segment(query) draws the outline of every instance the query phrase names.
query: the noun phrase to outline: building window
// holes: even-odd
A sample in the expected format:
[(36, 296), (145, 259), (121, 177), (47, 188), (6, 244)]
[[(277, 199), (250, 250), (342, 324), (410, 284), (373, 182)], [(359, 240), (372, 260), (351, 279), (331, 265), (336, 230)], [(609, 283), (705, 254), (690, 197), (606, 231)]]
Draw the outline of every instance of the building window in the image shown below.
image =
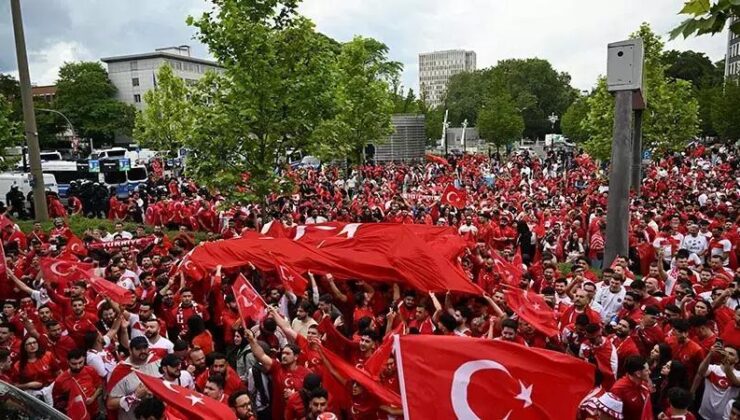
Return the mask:
[(138, 61), (134, 61), (136, 60), (130, 62), (130, 70), (138, 70)]
[(135, 86), (139, 86), (139, 78), (132, 78), (132, 86), (137, 87)]
[(134, 94), (134, 102), (137, 103), (141, 103), (141, 95), (139, 94)]

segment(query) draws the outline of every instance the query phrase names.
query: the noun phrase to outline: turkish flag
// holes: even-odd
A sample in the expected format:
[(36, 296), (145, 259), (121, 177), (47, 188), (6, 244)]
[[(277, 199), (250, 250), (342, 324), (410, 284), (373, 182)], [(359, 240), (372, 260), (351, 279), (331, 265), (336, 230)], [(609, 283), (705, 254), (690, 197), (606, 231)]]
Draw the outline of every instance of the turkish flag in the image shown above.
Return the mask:
[[(72, 281), (89, 278), (93, 274), (94, 264), (76, 262), (46, 257), (42, 257), (39, 263), (43, 278), (48, 281), (55, 282), (64, 287)], [(78, 272), (79, 269), (82, 273)]]
[(178, 385), (165, 383), (162, 379), (136, 372), (137, 376), (147, 389), (154, 395), (163, 401), (165, 405), (173, 407), (182, 413), (188, 413), (190, 419), (198, 419), (209, 420), (213, 419), (226, 420), (235, 420), (236, 416), (228, 406), (207, 396)]
[(570, 419), (575, 418), (579, 404), (585, 395), (593, 388), (594, 366), (572, 356), (541, 349), (531, 348), (503, 341), (453, 336), (408, 335), (395, 337), (395, 349), (404, 409), (404, 419), (415, 420), (438, 418), (443, 419)]
[(285, 289), (290, 291), (297, 296), (303, 296), (308, 286), (308, 280), (304, 278), (301, 274), (281, 260), (277, 258), (275, 260), (275, 268), (280, 279)]
[(518, 287), (521, 281), (523, 274), (523, 270), (521, 263), (517, 264), (514, 262), (510, 262), (501, 257), (496, 252), (492, 252), (492, 257), (494, 264), (494, 270), (500, 274), (502, 279), (502, 283), (512, 286)]
[(326, 359), (326, 362), (343, 378), (354, 381), (361, 385), (366, 391), (373, 395), (386, 404), (396, 407), (401, 407), (401, 400), (400, 396), (386, 388), (369, 375), (366, 371), (358, 369), (357, 367), (353, 366), (344, 359), (326, 348), (322, 348), (322, 352)]
[(123, 305), (127, 305), (131, 304), (134, 298), (133, 292), (101, 277), (92, 276), (85, 278), (92, 288), (98, 293), (109, 298), (116, 303)]
[(364, 368), (373, 378), (378, 378), (382, 370), (392, 353), (393, 347), (393, 339), (394, 335), (398, 334), (400, 335), (404, 333), (405, 327), (405, 322), (399, 322), (397, 326), (387, 335), (384, 338), (381, 344), (364, 363)]
[(78, 256), (88, 256), (88, 251), (81, 239), (74, 234), (70, 234), (67, 240), (67, 248), (74, 254)]
[[(277, 258), (299, 272), (311, 271), (318, 274), (332, 273), (336, 279), (359, 279), (382, 282), (398, 281), (417, 290), (442, 292), (451, 291), (478, 295), (482, 293), (481, 289), (471, 282), (454, 256), (463, 251), (467, 244), (462, 240), (446, 240), (454, 237), (452, 228), (431, 227), (424, 225), (408, 225), (384, 223), (349, 223), (339, 228), (309, 233), (312, 229), (306, 228), (303, 237), (297, 239), (279, 238), (249, 232), (239, 239), (204, 243), (195, 248), (190, 257), (194, 263), (208, 270), (215, 269), (219, 264), (226, 268), (235, 268), (245, 266), (250, 263), (262, 271), (274, 271)], [(324, 239), (313, 239), (313, 235), (318, 235)]]
[(14, 224), (8, 217), (4, 215), (0, 215), (0, 230), (4, 230), (6, 226), (13, 226)]
[(554, 312), (545, 301), (541, 295), (517, 288), (510, 288), (505, 291), (505, 297), (507, 305), (511, 309), (522, 319), (533, 326), (536, 330), (542, 332), (548, 337), (557, 336), (559, 332)]
[(467, 195), (466, 191), (455, 188), (453, 184), (449, 184), (445, 189), (442, 194), (441, 199), (441, 203), (451, 205), (458, 208), (464, 208), (466, 204), (467, 199)]
[(249, 281), (240, 273), (232, 287), (232, 288), (238, 307), (239, 312), (243, 320), (252, 319), (257, 322), (261, 321), (265, 317), (267, 310), (267, 305), (263, 298), (258, 294)]
[(85, 402), (85, 397), (83, 392), (76, 380), (73, 380), (73, 385), (70, 390), (65, 414), (71, 419), (90, 420), (90, 414), (87, 409)]
[(187, 256), (183, 260), (179, 267), (179, 269), (183, 271), (186, 277), (195, 281), (200, 281), (206, 277), (206, 271), (201, 267), (195, 263)]

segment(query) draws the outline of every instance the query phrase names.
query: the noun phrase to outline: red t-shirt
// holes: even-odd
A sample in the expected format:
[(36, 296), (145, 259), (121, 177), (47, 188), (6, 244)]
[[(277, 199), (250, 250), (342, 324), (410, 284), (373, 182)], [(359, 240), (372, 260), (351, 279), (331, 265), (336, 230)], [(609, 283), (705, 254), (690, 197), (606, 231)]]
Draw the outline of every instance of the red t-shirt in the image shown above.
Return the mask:
[(307, 368), (300, 365), (296, 366), (295, 370), (288, 370), (284, 368), (278, 359), (274, 359), (270, 367), (269, 371), (272, 381), (272, 414), (274, 419), (281, 418), (285, 414), (286, 401), (283, 397), (285, 389), (291, 389), (296, 391), (302, 388), (305, 377), (312, 372)]
[[(55, 407), (62, 412), (66, 412), (70, 392), (74, 387), (79, 386), (86, 399), (92, 396), (96, 389), (100, 388), (103, 384), (102, 379), (91, 366), (84, 366), (80, 372), (76, 374), (72, 374), (69, 370), (62, 373), (55, 381), (52, 392)], [(99, 408), (97, 398), (87, 407), (88, 413), (97, 413)]]
[(25, 383), (37, 381), (42, 383), (44, 387), (52, 383), (56, 378), (60, 370), (60, 368), (54, 356), (51, 352), (47, 351), (41, 357), (34, 361), (27, 363), (22, 369), (20, 366), (20, 361), (16, 362), (14, 366), (18, 374), (18, 383), (22, 384)]

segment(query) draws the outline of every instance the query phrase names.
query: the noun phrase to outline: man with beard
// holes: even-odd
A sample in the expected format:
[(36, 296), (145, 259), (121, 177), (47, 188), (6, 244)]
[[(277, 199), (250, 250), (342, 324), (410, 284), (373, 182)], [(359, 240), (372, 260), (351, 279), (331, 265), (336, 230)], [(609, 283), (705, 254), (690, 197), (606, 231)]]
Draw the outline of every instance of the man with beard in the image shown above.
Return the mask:
[(252, 402), (248, 391), (242, 390), (233, 394), (229, 397), (228, 404), (234, 412), (238, 420), (253, 420), (255, 419), (252, 407)]
[(146, 337), (136, 337), (130, 341), (130, 356), (125, 361), (119, 362), (111, 373), (107, 386), (108, 396), (106, 403), (106, 408), (116, 413), (118, 420), (135, 420), (134, 411), (139, 402), (150, 393), (137, 377), (134, 371), (156, 377), (159, 376), (159, 369), (160, 361), (155, 355), (149, 354), (148, 343)]
[(181, 386), (192, 390), (196, 389), (192, 375), (186, 370), (181, 370), (181, 360), (173, 354), (168, 354), (161, 360), (160, 369), (163, 381), (167, 383)]
[(97, 332), (97, 328), (95, 326), (96, 319), (85, 311), (85, 300), (80, 297), (71, 298), (72, 315), (64, 318), (65, 326), (70, 336), (75, 342), (78, 348), (84, 348), (84, 335), (89, 331), (93, 331)]
[(625, 319), (629, 318), (636, 322), (638, 322), (642, 319), (643, 313), (637, 303), (640, 299), (640, 295), (636, 292), (630, 291), (625, 294), (623, 302), (622, 307), (617, 314), (617, 319)]
[(203, 350), (199, 348), (191, 350), (189, 356), (190, 362), (187, 368), (188, 372), (194, 377), (198, 376), (206, 370), (206, 356)]
[(100, 409), (98, 402), (98, 397), (103, 393), (103, 381), (93, 368), (86, 366), (85, 362), (86, 356), (85, 351), (80, 349), (74, 349), (68, 352), (66, 359), (69, 366), (69, 369), (58, 376), (54, 383), (52, 390), (52, 394), (55, 408), (62, 412), (67, 412), (67, 408), (70, 402), (70, 395), (79, 392), (81, 393), (88, 413), (94, 418), (97, 416)]
[(138, 310), (138, 314), (129, 314), (128, 312), (124, 312), (124, 317), (128, 315), (128, 320), (131, 326), (131, 338), (133, 338), (144, 335), (146, 331), (146, 323), (150, 320), (158, 320), (160, 327), (160, 335), (162, 331), (166, 331), (166, 323), (161, 319), (156, 318), (151, 304), (146, 302), (140, 302)]
[(208, 368), (198, 376), (195, 381), (196, 389), (201, 391), (205, 390), (206, 384), (210, 379), (210, 377), (217, 374), (220, 375), (224, 382), (221, 386), (224, 392), (228, 395), (244, 387), (244, 384), (238, 374), (228, 363), (225, 355), (217, 352), (212, 352), (206, 358)]
[(309, 316), (310, 306), (310, 302), (305, 300), (301, 301), (296, 311), (296, 316), (293, 320), (291, 324), (291, 328), (299, 334), (305, 337), (307, 336), (309, 328), (313, 325), (317, 325), (318, 324), (313, 318)]
[(160, 357), (162, 357), (173, 352), (174, 346), (172, 342), (166, 338), (162, 337), (160, 334), (160, 321), (154, 318), (150, 318), (145, 323), (145, 336), (149, 343), (149, 347), (152, 353), (156, 354)]
[(180, 289), (180, 304), (175, 307), (170, 311), (175, 320), (181, 336), (185, 336), (188, 330), (187, 325), (187, 320), (194, 315), (199, 315), (203, 320), (207, 322), (210, 316), (208, 311), (205, 310), (204, 306), (193, 301), (193, 292), (188, 287)]
[(305, 378), (311, 371), (307, 368), (298, 364), (298, 357), (300, 353), (300, 348), (293, 344), (286, 344), (281, 350), (280, 360), (274, 359), (267, 355), (259, 344), (250, 330), (244, 332), (256, 359), (266, 368), (272, 379), (272, 419), (282, 418), (285, 410), (285, 402), (297, 389), (303, 383)]
[(621, 377), (624, 372), (624, 364), (628, 356), (639, 356), (640, 354), (639, 350), (634, 340), (631, 336), (632, 332), (636, 326), (635, 321), (628, 318), (619, 320), (614, 328), (614, 335), (612, 338), (612, 342), (616, 349), (618, 360), (618, 367), (617, 376)]

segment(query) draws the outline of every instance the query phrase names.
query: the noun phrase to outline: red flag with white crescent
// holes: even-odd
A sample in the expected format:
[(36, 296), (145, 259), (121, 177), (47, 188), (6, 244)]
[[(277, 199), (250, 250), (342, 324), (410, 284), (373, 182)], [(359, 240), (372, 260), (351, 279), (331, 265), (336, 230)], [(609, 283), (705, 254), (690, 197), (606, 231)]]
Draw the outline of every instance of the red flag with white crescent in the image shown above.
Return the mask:
[[(41, 257), (39, 264), (43, 278), (48, 281), (57, 283), (64, 288), (69, 282), (90, 277), (93, 273), (94, 265), (89, 263), (84, 263), (46, 257)], [(77, 270), (81, 271), (82, 273), (78, 272)]]
[(537, 331), (543, 332), (547, 337), (557, 336), (559, 332), (554, 312), (547, 304), (541, 295), (517, 288), (508, 288), (505, 292), (506, 305), (517, 314), (522, 319), (533, 326)]
[(179, 413), (188, 413), (190, 419), (199, 419), (208, 420), (212, 419), (227, 420), (236, 420), (236, 416), (227, 405), (205, 395), (179, 385), (167, 383), (162, 379), (137, 372), (135, 373), (143, 385), (156, 397), (162, 400), (167, 407), (175, 407)]
[(308, 286), (308, 280), (304, 278), (301, 274), (277, 257), (275, 260), (275, 268), (279, 278), (285, 289), (290, 291), (297, 296), (302, 296), (305, 292)]
[(593, 387), (595, 366), (575, 357), (547, 350), (528, 347), (504, 341), (454, 336), (407, 335), (395, 337), (395, 350), (404, 410), (404, 418), (408, 420), (434, 419), (566, 419), (575, 418), (581, 400)]
[(267, 309), (267, 305), (263, 298), (258, 294), (249, 281), (240, 273), (232, 287), (239, 312), (243, 320), (251, 319), (257, 322), (261, 321), (266, 315)]
[(85, 402), (86, 397), (77, 380), (73, 379), (73, 384), (70, 390), (65, 414), (71, 419), (90, 420), (90, 414), (87, 409)]
[(467, 200), (467, 194), (465, 190), (457, 189), (453, 184), (449, 184), (445, 189), (442, 194), (441, 199), (441, 203), (451, 205), (458, 208), (464, 208), (466, 204)]

